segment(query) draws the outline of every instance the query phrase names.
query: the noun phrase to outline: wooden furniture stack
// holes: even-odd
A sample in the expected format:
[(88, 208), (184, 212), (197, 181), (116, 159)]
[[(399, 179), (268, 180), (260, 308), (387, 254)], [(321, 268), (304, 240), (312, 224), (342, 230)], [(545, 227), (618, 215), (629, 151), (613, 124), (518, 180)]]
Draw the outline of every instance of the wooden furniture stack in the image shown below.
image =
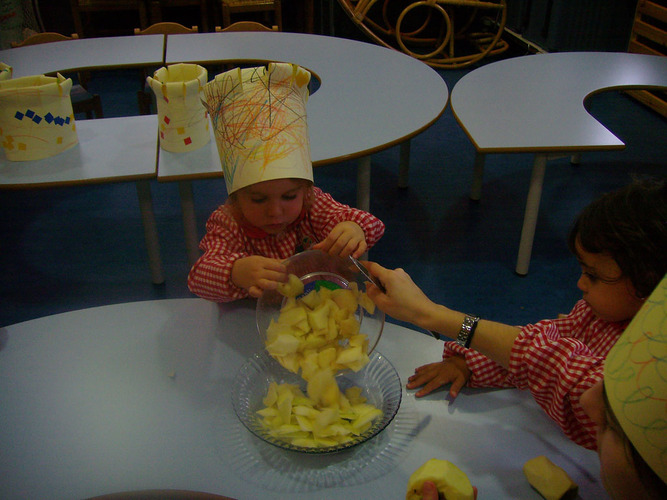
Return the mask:
[[(667, 8), (665, 0), (640, 0), (637, 6), (635, 18), (628, 48), (628, 52), (663, 56), (667, 55), (667, 32), (664, 27), (667, 23)], [(639, 101), (653, 109), (667, 118), (667, 95), (664, 91), (630, 90), (626, 92)]]

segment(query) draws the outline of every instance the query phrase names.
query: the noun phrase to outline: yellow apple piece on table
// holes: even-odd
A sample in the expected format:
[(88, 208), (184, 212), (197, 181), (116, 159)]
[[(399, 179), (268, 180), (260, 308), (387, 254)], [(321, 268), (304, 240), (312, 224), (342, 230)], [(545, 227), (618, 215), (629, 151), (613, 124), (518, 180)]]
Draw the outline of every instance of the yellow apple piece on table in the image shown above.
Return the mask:
[(578, 486), (563, 469), (552, 462), (548, 457), (542, 455), (527, 461), (523, 467), (523, 471), (530, 485), (541, 495), (547, 500), (567, 500), (576, 498), (578, 491)]
[(304, 284), (297, 276), (293, 274), (289, 274), (287, 282), (283, 283), (279, 283), (277, 287), (277, 291), (282, 295), (286, 297), (296, 297), (304, 292)]
[(406, 495), (406, 500), (421, 500), (423, 483), (427, 481), (433, 482), (438, 490), (439, 496), (448, 500), (474, 500), (474, 493), (472, 485), (467, 475), (451, 462), (444, 460), (432, 458), (426, 462), (414, 472), (409, 478)]

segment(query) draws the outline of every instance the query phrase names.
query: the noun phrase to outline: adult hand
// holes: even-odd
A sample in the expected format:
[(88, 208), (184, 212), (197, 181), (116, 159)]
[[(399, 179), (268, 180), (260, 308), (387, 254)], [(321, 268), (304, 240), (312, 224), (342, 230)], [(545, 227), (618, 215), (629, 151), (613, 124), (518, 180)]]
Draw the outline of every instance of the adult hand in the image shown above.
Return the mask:
[(364, 254), (368, 247), (365, 238), (365, 234), (362, 228), (354, 222), (350, 221), (343, 221), (336, 225), (324, 240), (312, 246), (312, 248), (321, 250), (331, 255), (346, 258), (351, 255), (357, 258)]
[(385, 294), (378, 288), (371, 284), (367, 284), (367, 294), (380, 309), (398, 320), (405, 321), (424, 327), (427, 320), (434, 316), (434, 311), (438, 306), (427, 297), (404, 270), (400, 268), (393, 270), (387, 269), (374, 262), (366, 262), (365, 264), (371, 274), (377, 277), (386, 289)]
[(261, 256), (250, 256), (241, 258), (236, 260), (232, 268), (232, 282), (238, 287), (248, 290), (249, 295), (256, 298), (262, 295), (264, 290), (275, 289), (279, 283), (287, 281), (287, 271), (286, 267), (280, 260)]

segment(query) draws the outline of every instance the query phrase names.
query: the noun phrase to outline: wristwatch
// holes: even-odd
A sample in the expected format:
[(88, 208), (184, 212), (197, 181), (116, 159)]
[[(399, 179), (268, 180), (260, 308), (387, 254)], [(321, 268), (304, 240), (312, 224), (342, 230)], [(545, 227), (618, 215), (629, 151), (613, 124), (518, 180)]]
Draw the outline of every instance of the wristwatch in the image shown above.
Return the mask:
[(478, 316), (466, 315), (463, 321), (459, 332), (456, 341), (456, 343), (463, 347), (468, 348), (470, 346), (474, 332), (480, 319)]

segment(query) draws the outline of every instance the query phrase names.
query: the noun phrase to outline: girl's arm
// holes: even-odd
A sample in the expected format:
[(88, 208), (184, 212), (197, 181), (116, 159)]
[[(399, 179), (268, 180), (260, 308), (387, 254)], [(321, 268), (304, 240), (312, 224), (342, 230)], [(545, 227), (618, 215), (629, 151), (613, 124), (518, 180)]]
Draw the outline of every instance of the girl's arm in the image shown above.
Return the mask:
[(188, 278), (188, 287), (195, 294), (205, 299), (220, 302), (227, 302), (248, 297), (248, 291), (235, 285), (232, 280), (232, 271), (234, 264), (238, 259), (250, 256), (243, 244), (243, 238), (241, 230), (222, 206), (214, 212), (207, 222), (206, 227), (207, 232), (200, 243), (200, 248), (204, 253), (191, 268)]
[(308, 215), (311, 227), (318, 242), (325, 240), (339, 223), (347, 221), (352, 222), (361, 228), (368, 250), (381, 238), (384, 233), (385, 227), (381, 221), (370, 213), (357, 209), (338, 202), (330, 195), (313, 186), (314, 199)]
[[(602, 366), (604, 357), (596, 355), (580, 340), (569, 337), (562, 338), (557, 328), (548, 329), (538, 325), (530, 325), (522, 329), (512, 326), (486, 320), (479, 320), (469, 347), (485, 355), (508, 370), (518, 388), (530, 390), (536, 401), (552, 419), (556, 421), (570, 439), (587, 448), (595, 449), (595, 425), (582, 409), (579, 400), (582, 393), (602, 378)], [(368, 294), (378, 307), (397, 319), (415, 324), (423, 328), (436, 331), (451, 338), (456, 338), (466, 315), (434, 303), (420, 290), (402, 269), (390, 270), (369, 261), (368, 270), (380, 279), (387, 291), (383, 293), (372, 284), (368, 285)]]
[[(401, 269), (392, 271), (384, 268), (378, 264), (369, 261), (368, 268), (371, 273), (379, 278), (387, 290), (386, 295), (370, 284), (367, 295), (384, 311), (397, 319), (412, 323), (424, 329), (434, 331), (453, 339), (457, 338), (466, 315), (465, 314), (434, 303), (414, 283), (408, 274)], [(480, 320), (477, 324), (470, 347), (494, 360), (505, 368), (509, 366), (510, 354), (514, 340), (518, 336), (520, 329), (516, 327), (487, 320)]]

